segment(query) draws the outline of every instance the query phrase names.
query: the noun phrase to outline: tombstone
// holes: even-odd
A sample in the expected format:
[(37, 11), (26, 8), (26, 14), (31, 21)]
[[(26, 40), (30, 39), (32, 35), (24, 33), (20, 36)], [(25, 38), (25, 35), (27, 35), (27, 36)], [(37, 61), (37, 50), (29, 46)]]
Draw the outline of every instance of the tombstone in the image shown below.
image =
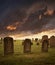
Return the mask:
[(23, 47), (24, 51), (23, 49), (24, 53), (30, 53), (31, 51), (31, 45), (33, 44), (30, 39), (25, 39), (22, 44), (24, 48)]
[(4, 55), (12, 55), (14, 52), (13, 40), (13, 38), (9, 37), (5, 37), (4, 40)]
[(45, 36), (42, 36), (42, 42), (44, 40), (48, 40), (48, 36), (47, 35), (43, 35)]
[(51, 36), (49, 40), (50, 47), (53, 48), (55, 47), (55, 36)]
[(42, 38), (42, 51), (44, 52), (48, 52), (48, 44), (49, 46), (48, 36), (46, 35), (45, 34)]

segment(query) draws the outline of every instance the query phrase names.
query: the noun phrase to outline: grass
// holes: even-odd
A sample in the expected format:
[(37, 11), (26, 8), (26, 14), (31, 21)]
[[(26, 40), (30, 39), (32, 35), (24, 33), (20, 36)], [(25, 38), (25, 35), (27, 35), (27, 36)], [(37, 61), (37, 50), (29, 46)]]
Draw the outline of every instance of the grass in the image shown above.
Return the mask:
[(23, 50), (22, 41), (18, 40), (19, 41), (14, 41), (14, 55), (10, 56), (12, 55), (4, 56), (3, 54), (4, 50), (3, 52), (3, 44), (0, 44), (0, 65), (55, 65), (55, 48), (49, 48), (49, 51), (46, 53), (41, 52), (41, 42), (40, 45), (37, 46), (36, 43), (33, 43), (32, 47), (31, 52), (30, 54), (23, 53)]

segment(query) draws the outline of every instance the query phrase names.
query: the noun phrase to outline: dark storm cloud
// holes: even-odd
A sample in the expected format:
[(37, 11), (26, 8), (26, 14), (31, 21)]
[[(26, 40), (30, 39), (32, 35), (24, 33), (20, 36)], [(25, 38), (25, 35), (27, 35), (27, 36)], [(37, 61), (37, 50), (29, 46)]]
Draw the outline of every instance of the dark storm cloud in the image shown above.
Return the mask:
[[(36, 13), (30, 15), (27, 21), (23, 24), (22, 29), (22, 30), (26, 31), (24, 30), (28, 31), (26, 30), (30, 31), (30, 30), (35, 33), (40, 32), (46, 30), (48, 30), (55, 29), (55, 21), (54, 23), (55, 19), (55, 14), (54, 16), (55, 13), (51, 15), (43, 15), (40, 21), (39, 18), (40, 12), (38, 15), (38, 12), (34, 12)], [(42, 13), (41, 12), (41, 14), (42, 14)]]
[[(44, 15), (45, 11), (46, 13), (48, 9), (55, 10), (55, 0), (0, 0), (0, 32), (1, 30), (0, 34), (4, 33), (8, 33), (8, 35), (11, 31), (12, 33), (12, 34), (16, 32), (17, 33), (19, 33), (23, 31), (28, 32), (29, 31), (33, 33), (42, 32), (40, 31), (46, 30), (55, 29), (55, 22), (54, 24), (55, 18), (55, 11), (54, 14), (50, 15), (46, 14), (47, 15)], [(39, 21), (39, 16), (41, 16), (41, 18)], [(51, 14), (51, 11), (50, 12)]]

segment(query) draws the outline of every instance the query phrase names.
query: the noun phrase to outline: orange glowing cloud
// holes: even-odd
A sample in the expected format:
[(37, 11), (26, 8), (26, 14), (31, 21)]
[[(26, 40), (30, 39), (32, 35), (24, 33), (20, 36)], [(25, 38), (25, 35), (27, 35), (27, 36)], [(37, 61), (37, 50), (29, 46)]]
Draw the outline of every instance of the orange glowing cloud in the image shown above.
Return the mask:
[(10, 25), (8, 27), (7, 25), (7, 30), (16, 30), (16, 26)]
[(15, 22), (15, 23), (7, 26), (6, 29), (8, 30), (12, 30), (10, 31), (15, 30), (16, 30), (18, 25), (19, 25), (19, 22)]

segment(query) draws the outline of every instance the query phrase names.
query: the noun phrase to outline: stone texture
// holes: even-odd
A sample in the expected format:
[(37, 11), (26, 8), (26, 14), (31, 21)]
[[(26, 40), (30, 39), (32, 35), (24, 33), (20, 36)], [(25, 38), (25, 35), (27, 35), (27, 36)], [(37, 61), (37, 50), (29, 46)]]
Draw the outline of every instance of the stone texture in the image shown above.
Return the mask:
[(24, 53), (30, 53), (31, 51), (31, 45), (33, 44), (30, 39), (25, 39), (22, 44), (24, 48), (23, 49)]
[(44, 52), (48, 52), (48, 48), (49, 42), (47, 34), (46, 36), (45, 34), (42, 38), (42, 51)]
[(9, 37), (5, 37), (4, 40), (4, 55), (6, 55), (13, 54), (14, 50), (13, 39), (14, 38)]
[(49, 43), (51, 48), (55, 47), (55, 36), (51, 36), (49, 40)]

